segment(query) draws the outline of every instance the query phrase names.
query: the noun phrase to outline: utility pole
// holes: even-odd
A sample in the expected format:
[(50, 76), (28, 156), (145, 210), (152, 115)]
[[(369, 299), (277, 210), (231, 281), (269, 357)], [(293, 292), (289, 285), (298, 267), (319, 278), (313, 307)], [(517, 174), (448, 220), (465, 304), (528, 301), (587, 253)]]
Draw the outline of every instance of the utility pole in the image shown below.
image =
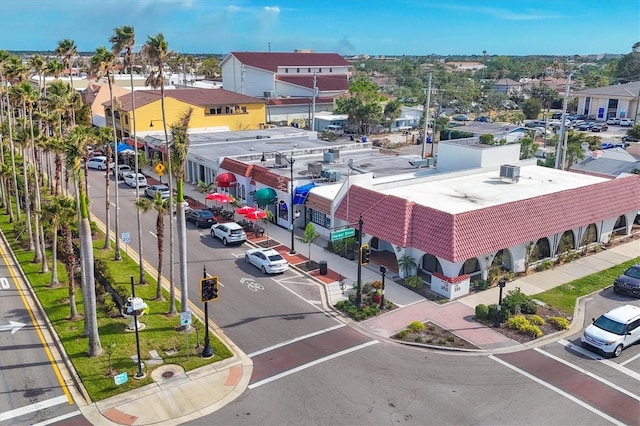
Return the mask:
[(361, 260), (362, 246), (363, 222), (362, 214), (360, 215), (358, 225), (358, 260), (357, 279), (356, 302), (356, 308), (360, 309), (362, 302), (362, 264)]
[[(422, 146), (422, 154), (421, 156), (424, 160), (425, 156), (428, 131), (428, 125), (430, 118), (429, 110), (430, 106), (431, 85), (432, 79), (432, 73), (429, 73), (428, 87), (427, 90), (425, 106), (425, 111), (424, 126)], [(431, 154), (433, 154), (433, 147), (432, 145)], [(435, 130), (435, 122), (434, 124), (434, 132)], [(433, 139), (431, 143), (433, 144)]]
[[(564, 166), (564, 161), (566, 149), (565, 126), (567, 105), (571, 79), (572, 74), (569, 74), (565, 91), (563, 105), (563, 109), (561, 121), (560, 133), (560, 137), (557, 143), (556, 155), (555, 164), (555, 168), (558, 169), (563, 170)], [(545, 130), (546, 133), (546, 127)]]
[(316, 72), (314, 69), (313, 80), (313, 89), (312, 106), (312, 110), (311, 129), (309, 130), (314, 131), (315, 129), (315, 117), (316, 107), (317, 85), (317, 77)]

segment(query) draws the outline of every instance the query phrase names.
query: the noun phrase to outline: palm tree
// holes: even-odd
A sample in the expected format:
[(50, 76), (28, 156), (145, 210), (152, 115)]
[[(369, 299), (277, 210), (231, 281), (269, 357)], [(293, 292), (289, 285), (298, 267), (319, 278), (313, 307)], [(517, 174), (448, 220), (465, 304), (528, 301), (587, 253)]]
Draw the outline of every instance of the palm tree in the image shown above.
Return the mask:
[(162, 267), (164, 251), (164, 241), (165, 227), (164, 218), (169, 209), (168, 205), (169, 201), (168, 197), (163, 199), (160, 193), (156, 193), (153, 200), (146, 198), (137, 198), (135, 204), (142, 213), (146, 213), (151, 210), (155, 211), (157, 213), (156, 222), (156, 229), (158, 253), (156, 299), (157, 300), (162, 300), (161, 282), (162, 274)]
[[(124, 49), (124, 64), (125, 70), (129, 72), (130, 82), (132, 119), (130, 123), (130, 129), (133, 128), (133, 138), (135, 146), (134, 167), (136, 173), (140, 168), (139, 151), (137, 147), (136, 120), (136, 112), (135, 95), (133, 77), (133, 68), (135, 61), (135, 56), (133, 49), (135, 42), (135, 31), (133, 26), (123, 26), (114, 29), (114, 34), (109, 40), (112, 45), (112, 52), (118, 57)], [(141, 214), (140, 210), (136, 210), (137, 228), (138, 233), (139, 275), (139, 284), (144, 284), (145, 280), (143, 256), (143, 242), (142, 233)], [(136, 199), (140, 199), (140, 188), (136, 186), (135, 191)]]
[(307, 264), (310, 265), (311, 263), (311, 245), (315, 239), (316, 239), (320, 236), (317, 232), (313, 223), (310, 222), (306, 225), (303, 238), (296, 238), (300, 241), (308, 245), (308, 259)]
[(73, 87), (73, 83), (72, 70), (74, 63), (74, 57), (78, 55), (77, 47), (74, 41), (70, 39), (64, 39), (59, 41), (57, 46), (55, 50), (56, 55), (61, 58), (64, 68), (68, 70), (69, 74), (71, 87)]
[(77, 185), (77, 193), (80, 217), (79, 224), (79, 237), (81, 260), (84, 265), (82, 279), (83, 296), (85, 319), (85, 327), (84, 334), (88, 336), (89, 341), (88, 348), (88, 356), (93, 357), (101, 355), (103, 351), (100, 340), (97, 322), (97, 312), (95, 286), (94, 263), (93, 249), (90, 224), (88, 217), (88, 198), (86, 194), (84, 182), (81, 176), (81, 160), (86, 149), (86, 142), (90, 137), (91, 129), (85, 126), (77, 126), (71, 131), (66, 140), (65, 151), (66, 165)]
[(412, 276), (418, 267), (418, 263), (415, 258), (409, 255), (403, 255), (398, 261), (398, 267), (404, 277)]
[(44, 87), (44, 83), (46, 82), (44, 74), (45, 67), (46, 63), (42, 55), (38, 54), (34, 54), (29, 60), (29, 64), (34, 73), (38, 74), (38, 89), (41, 94)]
[(63, 145), (61, 141), (66, 131), (65, 122), (64, 118), (70, 108), (72, 95), (72, 88), (68, 83), (61, 81), (54, 81), (50, 86), (47, 94), (46, 103), (48, 108), (57, 120), (57, 125), (55, 127), (53, 144), (58, 146), (54, 150), (55, 156), (54, 191), (54, 195), (58, 195), (61, 190), (62, 174), (62, 151)]
[[(147, 58), (152, 67), (150, 74), (144, 83), (154, 88), (160, 88), (161, 96), (162, 121), (165, 139), (165, 144), (169, 144), (166, 116), (164, 78), (164, 67), (170, 55), (168, 44), (161, 32), (154, 37), (149, 36), (145, 44), (142, 49), (142, 56)], [(170, 263), (169, 281), (170, 283), (170, 301), (169, 314), (176, 314), (175, 301), (174, 274), (174, 239), (172, 222), (170, 220), (169, 233), (169, 239), (170, 247), (169, 251)], [(171, 155), (171, 150), (167, 149), (167, 159), (168, 185), (173, 192), (173, 179)], [(169, 210), (173, 212), (173, 195), (169, 199)], [(183, 306), (182, 309), (187, 309), (187, 306)]]
[(171, 126), (172, 138), (172, 143), (170, 148), (173, 161), (173, 165), (172, 169), (176, 179), (177, 198), (176, 213), (179, 253), (181, 296), (181, 302), (182, 312), (188, 311), (188, 289), (187, 266), (186, 225), (184, 207), (184, 187), (185, 167), (190, 140), (188, 134), (189, 124), (193, 109), (189, 108), (183, 115), (177, 123)]
[(262, 220), (266, 227), (267, 240), (267, 244), (269, 244), (270, 240), (269, 231), (269, 224), (274, 220), (274, 216), (271, 210), (265, 209), (265, 216)]
[[(46, 62), (45, 68), (45, 76), (53, 76), (57, 81), (62, 74), (64, 69), (64, 65), (56, 59), (51, 59)], [(45, 85), (45, 98), (46, 96), (46, 83)]]
[[(58, 246), (57, 248), (58, 232), (61, 227), (68, 227), (70, 222), (73, 220), (76, 214), (75, 201), (69, 197), (60, 195), (52, 197), (43, 207), (43, 218), (51, 224), (52, 228), (52, 258), (51, 279), (48, 287), (59, 287), (59, 280), (57, 267), (58, 259)], [(71, 245), (71, 253), (65, 253), (66, 258), (73, 254), (72, 239), (70, 228), (67, 237), (66, 230), (63, 230), (65, 240), (63, 244), (66, 252), (68, 248), (67, 245)], [(70, 259), (64, 259), (68, 274), (72, 277), (75, 264), (67, 261)]]

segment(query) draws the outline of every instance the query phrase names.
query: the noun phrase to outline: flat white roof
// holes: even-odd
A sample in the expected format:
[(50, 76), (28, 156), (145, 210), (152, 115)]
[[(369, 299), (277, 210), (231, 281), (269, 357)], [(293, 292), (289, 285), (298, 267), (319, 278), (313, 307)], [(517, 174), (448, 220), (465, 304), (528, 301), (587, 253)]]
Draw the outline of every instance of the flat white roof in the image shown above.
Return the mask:
[(401, 197), (416, 203), (453, 214), (461, 213), (522, 200), (608, 181), (609, 179), (564, 171), (533, 165), (521, 166), (519, 182), (513, 183), (502, 181), (499, 176), (499, 168), (447, 178), (446, 174), (440, 174), (433, 178), (426, 180), (405, 181), (396, 187), (387, 186), (379, 191), (382, 193)]

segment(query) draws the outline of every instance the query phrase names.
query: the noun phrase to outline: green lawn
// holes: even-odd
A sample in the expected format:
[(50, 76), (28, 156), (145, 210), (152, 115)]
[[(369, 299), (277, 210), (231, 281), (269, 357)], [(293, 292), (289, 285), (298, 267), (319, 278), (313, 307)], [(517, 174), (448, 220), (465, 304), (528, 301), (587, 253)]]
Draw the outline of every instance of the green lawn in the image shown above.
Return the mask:
[(533, 298), (540, 300), (551, 306), (566, 311), (569, 315), (573, 315), (576, 299), (612, 285), (616, 277), (620, 275), (623, 271), (632, 265), (640, 262), (640, 256), (634, 259), (594, 274), (578, 279), (541, 293), (534, 295)]
[[(88, 340), (83, 334), (84, 320), (70, 321), (70, 309), (67, 284), (67, 277), (64, 265), (60, 264), (58, 268), (61, 286), (56, 288), (48, 287), (52, 273), (40, 273), (40, 265), (32, 262), (34, 254), (19, 246), (13, 224), (8, 223), (8, 216), (0, 215), (0, 226), (36, 294), (47, 314), (91, 399), (96, 401), (146, 385), (152, 382), (149, 374), (143, 380), (133, 380), (132, 376), (138, 371), (137, 364), (130, 357), (136, 354), (135, 333), (124, 331), (130, 321), (121, 316), (116, 316), (103, 305), (99, 304), (98, 311), (99, 332), (104, 354), (93, 359), (87, 356)], [(176, 330), (179, 326), (179, 315), (170, 316), (165, 313), (169, 310), (169, 300), (154, 301), (156, 280), (147, 274), (145, 285), (136, 285), (136, 297), (142, 297), (149, 306), (149, 313), (139, 318), (147, 327), (139, 333), (141, 359), (149, 359), (149, 350), (156, 350), (167, 364), (178, 364), (188, 371), (232, 356), (230, 350), (211, 333), (210, 339), (215, 355), (212, 359), (200, 358), (196, 346), (196, 336), (201, 348), (204, 339), (202, 323), (193, 318), (196, 331), (189, 334), (189, 350), (186, 350), (186, 335)], [(130, 288), (130, 276), (138, 277), (139, 266), (122, 251), (123, 261), (113, 261), (114, 250), (102, 250), (104, 236), (94, 238), (94, 253), (96, 259), (104, 259), (108, 264), (113, 284), (121, 284)], [(117, 387), (109, 373), (109, 352), (111, 352), (111, 367), (119, 373), (127, 372), (130, 377), (127, 383)], [(76, 282), (76, 298), (78, 313), (83, 313), (82, 293)], [(150, 373), (155, 366), (148, 365), (144, 372)], [(51, 252), (47, 252), (48, 261), (52, 261)], [(98, 299), (110, 299), (98, 293)], [(168, 292), (163, 290), (164, 298), (168, 299)], [(180, 305), (177, 299), (176, 308), (180, 312)]]

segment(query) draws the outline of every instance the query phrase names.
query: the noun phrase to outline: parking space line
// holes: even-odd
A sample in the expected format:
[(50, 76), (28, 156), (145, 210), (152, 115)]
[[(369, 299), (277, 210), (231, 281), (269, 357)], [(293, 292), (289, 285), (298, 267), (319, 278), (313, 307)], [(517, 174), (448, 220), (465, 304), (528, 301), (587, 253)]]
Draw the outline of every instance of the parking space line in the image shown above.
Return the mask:
[(489, 358), (518, 373), (549, 389), (570, 400), (593, 413), (614, 424), (622, 426), (624, 423), (591, 406), (579, 399), (571, 395), (557, 387), (540, 379), (525, 371), (500, 359), (493, 355), (490, 355)]
[(633, 371), (617, 363), (610, 360), (604, 358), (566, 340), (562, 339), (557, 342), (571, 350), (580, 354), (586, 357), (590, 358), (610, 367), (636, 380), (640, 381), (640, 374)]
[(602, 383), (617, 390), (618, 391), (636, 400), (640, 401), (640, 396), (632, 393), (607, 380), (596, 375), (586, 370), (563, 359), (547, 352), (539, 348), (534, 348), (534, 350), (552, 359), (565, 365)]
[(640, 353), (638, 353), (638, 354), (625, 361), (620, 363), (620, 365), (624, 365), (623, 366), (639, 358), (640, 358)]

